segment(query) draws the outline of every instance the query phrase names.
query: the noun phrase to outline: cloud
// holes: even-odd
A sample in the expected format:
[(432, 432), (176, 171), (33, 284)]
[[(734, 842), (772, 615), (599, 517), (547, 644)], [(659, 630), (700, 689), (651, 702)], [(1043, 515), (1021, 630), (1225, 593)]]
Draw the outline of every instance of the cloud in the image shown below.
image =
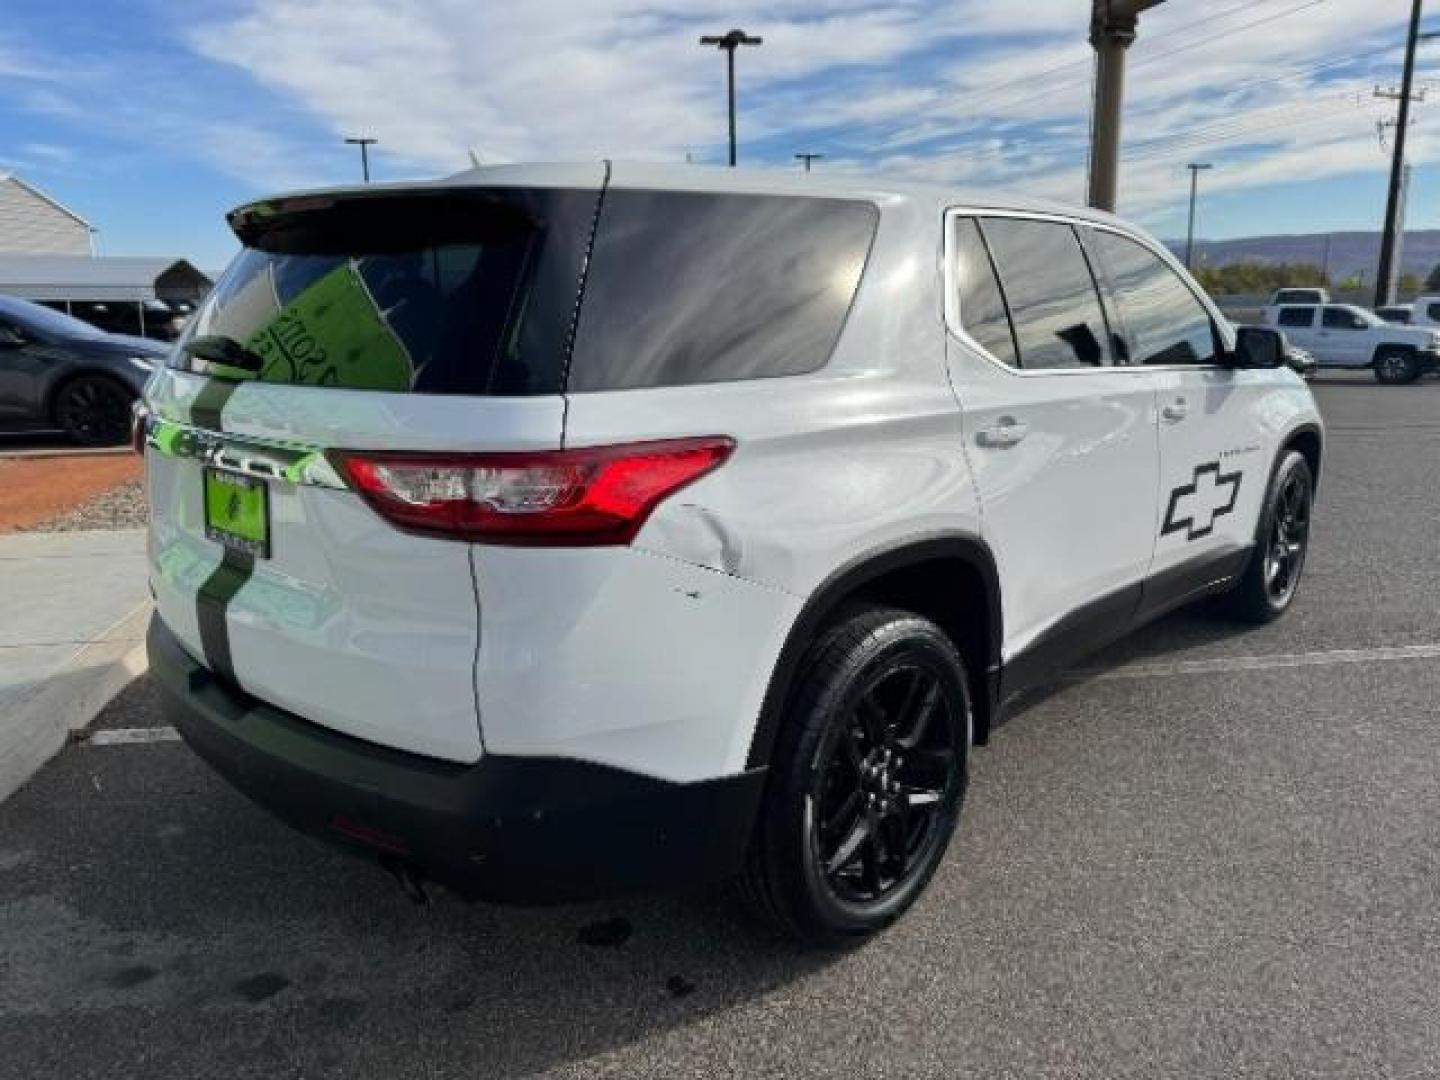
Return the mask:
[[(384, 174), (430, 175), (464, 167), (472, 145), (489, 161), (563, 158), (720, 159), (725, 125), (722, 57), (698, 45), (698, 36), (742, 26), (766, 40), (737, 58), (744, 158), (789, 167), (795, 149), (824, 151), (827, 168), (876, 168), (953, 185), (1002, 188), (1077, 200), (1083, 195), (1092, 59), (1086, 39), (1090, 0), (733, 0), (526, 0), (232, 0), (177, 29), (168, 53), (89, 56), (41, 50), (0, 34), (0, 83), (30, 110), (192, 158), (257, 186), (288, 187), (335, 180), (343, 135), (377, 137), (376, 160)], [(1122, 211), (1163, 221), (1183, 199), (1184, 162), (1201, 156), (1217, 163), (1206, 190), (1255, 190), (1298, 179), (1382, 169), (1373, 124), (1389, 107), (1368, 96), (1373, 83), (1395, 80), (1406, 0), (1216, 0), (1208, 5), (1166, 3), (1146, 14), (1130, 56)], [(1440, 146), (1417, 128), (1413, 160), (1432, 160)], [(1440, 85), (1440, 66), (1424, 71)]]

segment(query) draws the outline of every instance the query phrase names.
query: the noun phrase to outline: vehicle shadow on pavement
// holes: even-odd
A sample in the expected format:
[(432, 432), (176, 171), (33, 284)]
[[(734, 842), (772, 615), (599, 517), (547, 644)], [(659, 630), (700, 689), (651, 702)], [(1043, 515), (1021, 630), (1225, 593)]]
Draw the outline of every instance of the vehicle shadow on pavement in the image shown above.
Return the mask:
[[(379, 1076), (467, 1072), (482, 1062), (485, 1075), (515, 1075), (563, 1067), (758, 999), (830, 962), (831, 955), (804, 953), (747, 914), (725, 888), (541, 909), (469, 905), (438, 889), (427, 906), (414, 906), (381, 868), (333, 850), (274, 821), (214, 776), (182, 743), (128, 746), (73, 745), (0, 809), (0, 950), (11, 966), (0, 986), (0, 1031), (22, 1015), (28, 1022), (7, 1041), (23, 1064), (77, 1074), (143, 1055), (150, 1075), (231, 1074), (231, 1065)], [(142, 679), (117, 700), (102, 723), (159, 723), (148, 681)], [(85, 1041), (63, 1038), (63, 1060), (55, 1037), (82, 1014), (90, 1033)]]

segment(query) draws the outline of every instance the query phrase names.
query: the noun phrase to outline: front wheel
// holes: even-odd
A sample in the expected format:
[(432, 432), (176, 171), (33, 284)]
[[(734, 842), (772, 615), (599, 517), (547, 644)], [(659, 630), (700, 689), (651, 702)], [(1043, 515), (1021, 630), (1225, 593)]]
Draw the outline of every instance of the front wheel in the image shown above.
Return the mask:
[(880, 607), (853, 608), (822, 633), (806, 655), (781, 730), (746, 881), (752, 900), (785, 929), (810, 943), (831, 946), (853, 942), (894, 922), (921, 894), (947, 850), (967, 784), (972, 715), (965, 665), (950, 639), (933, 622), (907, 611)]
[(1383, 349), (1376, 355), (1373, 366), (1375, 378), (1380, 383), (1390, 385), (1399, 385), (1411, 383), (1418, 379), (1420, 372), (1419, 364), (1412, 351), (1401, 349)]
[(1285, 613), (1295, 598), (1307, 554), (1314, 495), (1314, 479), (1308, 462), (1300, 452), (1289, 451), (1273, 475), (1262, 510), (1255, 547), (1245, 574), (1229, 598), (1232, 613), (1245, 621), (1256, 623), (1270, 622)]
[(55, 400), (54, 414), (55, 422), (74, 441), (87, 445), (113, 445), (125, 442), (129, 435), (133, 394), (118, 381), (102, 375), (87, 375), (75, 378), (61, 388)]

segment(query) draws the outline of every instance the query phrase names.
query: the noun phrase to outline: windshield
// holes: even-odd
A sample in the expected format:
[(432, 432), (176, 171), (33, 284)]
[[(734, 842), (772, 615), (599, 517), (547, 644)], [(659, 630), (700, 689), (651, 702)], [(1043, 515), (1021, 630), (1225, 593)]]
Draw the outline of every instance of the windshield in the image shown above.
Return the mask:
[(0, 313), (12, 318), (15, 322), (43, 337), (64, 338), (98, 338), (107, 336), (103, 330), (81, 320), (39, 304), (21, 303), (8, 303), (0, 307)]

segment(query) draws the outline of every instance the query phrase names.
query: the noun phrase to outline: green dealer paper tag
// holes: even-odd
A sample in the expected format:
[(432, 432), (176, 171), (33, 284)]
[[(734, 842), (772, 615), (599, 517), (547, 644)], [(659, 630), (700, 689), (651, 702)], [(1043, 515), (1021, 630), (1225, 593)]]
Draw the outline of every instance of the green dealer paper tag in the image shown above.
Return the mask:
[(309, 285), (244, 342), (245, 347), (265, 360), (258, 375), (215, 364), (211, 369), (221, 376), (265, 382), (388, 391), (407, 391), (412, 383), (415, 368), (408, 352), (384, 320), (354, 266), (346, 261)]

